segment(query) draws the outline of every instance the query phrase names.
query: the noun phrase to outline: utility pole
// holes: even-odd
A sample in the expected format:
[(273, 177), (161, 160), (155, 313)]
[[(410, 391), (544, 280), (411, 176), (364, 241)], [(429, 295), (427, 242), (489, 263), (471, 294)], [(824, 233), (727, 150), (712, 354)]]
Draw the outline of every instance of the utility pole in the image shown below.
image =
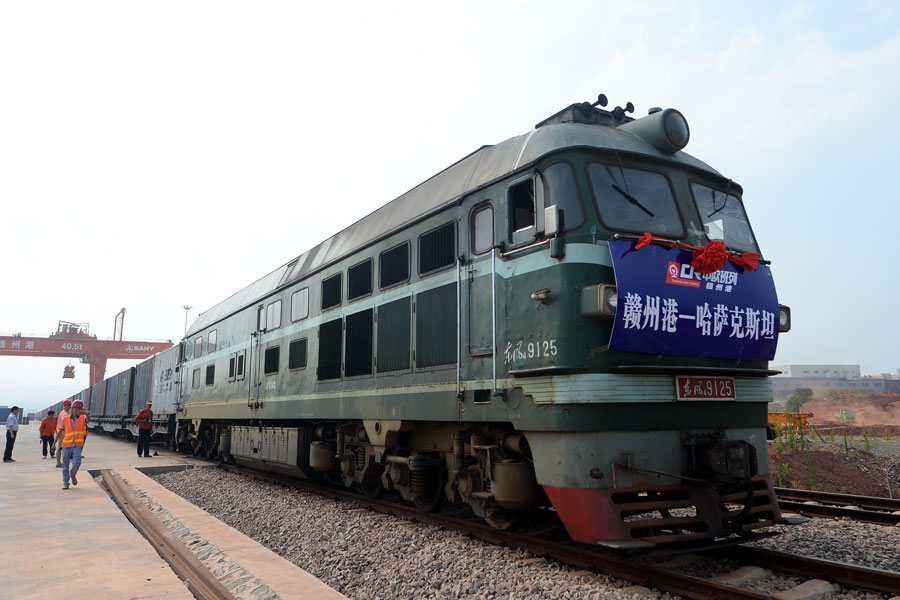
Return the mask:
[(185, 335), (186, 335), (188, 324), (188, 316), (189, 312), (193, 307), (190, 305), (183, 305), (182, 307), (185, 311), (185, 326), (184, 331)]

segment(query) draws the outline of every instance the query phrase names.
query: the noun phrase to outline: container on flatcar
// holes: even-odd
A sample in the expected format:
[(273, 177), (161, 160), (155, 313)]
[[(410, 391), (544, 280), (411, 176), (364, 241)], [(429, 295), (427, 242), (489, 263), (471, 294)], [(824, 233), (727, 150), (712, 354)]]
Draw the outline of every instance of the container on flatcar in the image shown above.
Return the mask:
[(118, 375), (113, 375), (107, 379), (104, 383), (106, 386), (106, 390), (105, 403), (103, 415), (107, 417), (112, 417), (116, 415), (116, 411), (118, 400)]
[[(152, 356), (135, 366), (132, 403), (132, 410), (134, 414), (140, 411), (145, 406), (147, 401), (152, 399), (154, 364), (156, 357)], [(132, 414), (132, 411), (127, 414)]]
[(151, 397), (153, 404), (153, 412), (158, 415), (162, 414), (169, 415), (174, 414), (176, 410), (176, 370), (178, 362), (178, 345), (157, 354), (154, 358)]
[(132, 415), (132, 405), (134, 378), (135, 368), (133, 367), (118, 374), (116, 378), (117, 384), (117, 394), (115, 416), (122, 417)]
[(97, 416), (103, 416), (105, 408), (106, 384), (105, 380), (94, 384), (91, 388), (91, 414)]
[(90, 410), (91, 398), (91, 388), (86, 388), (76, 395), (77, 399), (81, 400), (85, 409)]

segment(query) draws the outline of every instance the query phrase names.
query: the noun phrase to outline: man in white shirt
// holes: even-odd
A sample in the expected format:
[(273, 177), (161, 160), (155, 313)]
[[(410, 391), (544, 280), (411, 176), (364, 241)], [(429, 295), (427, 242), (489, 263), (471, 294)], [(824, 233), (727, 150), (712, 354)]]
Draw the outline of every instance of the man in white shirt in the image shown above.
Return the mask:
[(15, 462), (15, 459), (12, 459), (12, 453), (19, 427), (17, 416), (19, 410), (19, 406), (13, 406), (6, 422), (6, 444), (2, 462)]

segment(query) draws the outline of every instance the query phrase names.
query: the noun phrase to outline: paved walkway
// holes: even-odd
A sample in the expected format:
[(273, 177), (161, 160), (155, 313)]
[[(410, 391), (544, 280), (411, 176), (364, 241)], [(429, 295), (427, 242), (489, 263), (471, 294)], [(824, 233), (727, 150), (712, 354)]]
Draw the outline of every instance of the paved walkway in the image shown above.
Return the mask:
[(152, 599), (157, 600), (194, 600), (192, 595), (151, 546), (132, 526), (104, 491), (96, 484), (88, 470), (153, 461), (163, 464), (187, 463), (183, 459), (166, 456), (138, 459), (135, 446), (98, 435), (90, 435), (84, 449), (86, 457), (80, 468), (78, 485), (62, 491), (62, 470), (55, 467), (56, 459), (42, 459), (38, 423), (21, 426), (13, 453), (14, 463), (0, 463), (0, 562), (3, 566), (3, 584), (0, 588), (0, 599), (63, 598), (83, 596), (95, 600)]
[(62, 470), (55, 467), (55, 458), (42, 459), (37, 422), (21, 426), (13, 454), (14, 463), (0, 463), (0, 562), (3, 582), (0, 586), (0, 600), (12, 600), (83, 597), (93, 600), (193, 600), (193, 596), (146, 539), (137, 532), (89, 472), (105, 468), (113, 468), (129, 474), (133, 483), (138, 479), (169, 509), (193, 520), (197, 533), (205, 536), (201, 522), (214, 531), (223, 547), (235, 540), (239, 548), (252, 547), (253, 573), (274, 588), (280, 598), (339, 598), (343, 597), (308, 574), (135, 472), (131, 467), (158, 467), (195, 463), (192, 459), (151, 446), (152, 458), (137, 458), (135, 444), (99, 435), (90, 435), (84, 449), (85, 458), (78, 474), (79, 485), (62, 490)]

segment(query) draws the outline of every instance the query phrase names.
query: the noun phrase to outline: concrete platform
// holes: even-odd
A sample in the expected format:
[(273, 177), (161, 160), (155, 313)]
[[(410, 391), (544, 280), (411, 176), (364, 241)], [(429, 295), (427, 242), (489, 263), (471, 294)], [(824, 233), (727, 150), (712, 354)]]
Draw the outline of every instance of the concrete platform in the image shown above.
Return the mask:
[[(79, 485), (62, 491), (62, 470), (55, 467), (56, 459), (42, 459), (37, 423), (21, 426), (13, 454), (16, 463), (0, 463), (0, 563), (4, 567), (0, 599), (40, 599), (84, 594), (92, 600), (193, 600), (193, 596), (146, 539), (141, 536), (90, 474), (104, 468), (114, 469), (171, 518), (178, 537), (189, 533), (192, 539), (203, 538), (220, 551), (223, 565), (267, 586), (267, 598), (331, 599), (344, 597), (309, 574), (163, 488), (133, 468), (187, 467), (204, 464), (153, 445), (150, 451), (159, 455), (147, 459), (136, 457), (136, 444), (98, 435), (90, 435), (84, 449), (85, 458), (78, 473)], [(235, 597), (253, 597), (249, 589), (244, 595), (235, 591)]]

